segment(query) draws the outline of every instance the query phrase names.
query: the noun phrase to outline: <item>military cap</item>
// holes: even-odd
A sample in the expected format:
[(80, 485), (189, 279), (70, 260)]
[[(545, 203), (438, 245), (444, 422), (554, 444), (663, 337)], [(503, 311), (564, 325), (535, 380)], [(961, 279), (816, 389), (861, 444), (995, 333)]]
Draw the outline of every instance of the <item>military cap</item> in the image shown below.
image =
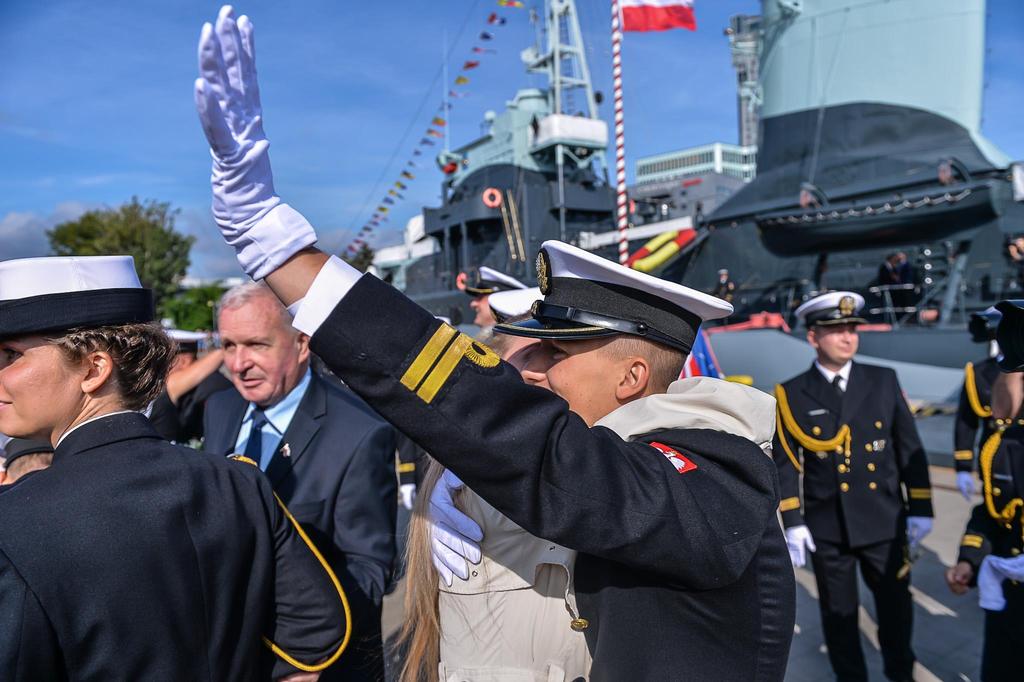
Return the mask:
[(5, 458), (4, 466), (8, 469), (12, 462), (25, 455), (41, 453), (52, 453), (54, 450), (49, 442), (25, 439), (14, 438), (7, 443), (3, 450)]
[(155, 314), (152, 291), (142, 288), (131, 256), (97, 256), (93, 257), (52, 257), (17, 259), (0, 262), (0, 338), (79, 328), (133, 323), (152, 322)]
[(798, 318), (802, 319), (807, 327), (846, 324), (863, 324), (867, 321), (857, 315), (864, 306), (864, 298), (858, 293), (847, 291), (835, 291), (818, 295), (810, 299), (797, 308), (795, 313)]
[(583, 339), (625, 334), (641, 337), (689, 353), (702, 321), (724, 318), (733, 312), (731, 304), (702, 292), (628, 268), (576, 247), (557, 241), (545, 241), (537, 258), (538, 283), (545, 300), (533, 302), (531, 320), (495, 325), (494, 332), (548, 339)]
[(512, 277), (487, 266), (481, 266), (476, 273), (476, 278), (472, 285), (467, 284), (464, 291), (471, 296), (489, 295), (497, 292), (518, 289), (526, 289), (527, 285)]
[(514, 317), (519, 317), (530, 313), (534, 302), (544, 298), (540, 291), (539, 287), (532, 287), (527, 289), (515, 289), (496, 293), (489, 296), (488, 303), (495, 318), (500, 323)]
[(206, 339), (207, 335), (201, 332), (188, 331), (177, 329), (166, 329), (167, 335), (177, 343), (179, 352), (197, 353), (199, 348), (199, 344)]

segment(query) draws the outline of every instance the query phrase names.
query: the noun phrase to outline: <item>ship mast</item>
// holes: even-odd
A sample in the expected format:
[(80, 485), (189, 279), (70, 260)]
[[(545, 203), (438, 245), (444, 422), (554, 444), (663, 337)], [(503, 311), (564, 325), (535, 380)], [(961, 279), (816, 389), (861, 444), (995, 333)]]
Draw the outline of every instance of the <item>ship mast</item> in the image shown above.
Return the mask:
[[(555, 114), (580, 114), (588, 118), (598, 119), (597, 103), (593, 89), (577, 12), (574, 0), (545, 0), (545, 25), (543, 33), (547, 39), (547, 46), (542, 54), (539, 49), (540, 35), (538, 35), (538, 46), (525, 50), (521, 56), (529, 72), (545, 74), (549, 82), (548, 98), (551, 112)], [(565, 240), (565, 186), (564, 171), (566, 150), (564, 145), (558, 144), (555, 151), (558, 176), (558, 201), (560, 238)], [(593, 160), (604, 168), (604, 154), (602, 150), (593, 155)], [(535, 14), (531, 14), (531, 21), (539, 21)], [(577, 103), (577, 97), (582, 98), (582, 103)]]

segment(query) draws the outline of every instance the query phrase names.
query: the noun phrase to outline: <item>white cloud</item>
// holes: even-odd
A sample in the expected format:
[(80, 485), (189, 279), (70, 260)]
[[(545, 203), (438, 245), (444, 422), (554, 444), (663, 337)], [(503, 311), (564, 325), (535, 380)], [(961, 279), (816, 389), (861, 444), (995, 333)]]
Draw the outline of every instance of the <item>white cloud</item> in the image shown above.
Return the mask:
[(0, 259), (43, 256), (49, 254), (49, 246), (44, 232), (62, 222), (75, 219), (94, 206), (70, 200), (57, 205), (49, 215), (41, 215), (37, 213), (12, 211), (0, 218)]

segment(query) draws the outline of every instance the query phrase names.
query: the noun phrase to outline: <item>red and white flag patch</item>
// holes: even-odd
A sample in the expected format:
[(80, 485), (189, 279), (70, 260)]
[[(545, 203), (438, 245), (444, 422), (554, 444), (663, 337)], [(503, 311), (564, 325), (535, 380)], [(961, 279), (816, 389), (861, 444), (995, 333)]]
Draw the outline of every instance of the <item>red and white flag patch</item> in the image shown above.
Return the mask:
[(650, 445), (666, 457), (679, 474), (687, 473), (698, 468), (692, 461), (674, 449), (664, 444), (656, 442), (651, 442)]

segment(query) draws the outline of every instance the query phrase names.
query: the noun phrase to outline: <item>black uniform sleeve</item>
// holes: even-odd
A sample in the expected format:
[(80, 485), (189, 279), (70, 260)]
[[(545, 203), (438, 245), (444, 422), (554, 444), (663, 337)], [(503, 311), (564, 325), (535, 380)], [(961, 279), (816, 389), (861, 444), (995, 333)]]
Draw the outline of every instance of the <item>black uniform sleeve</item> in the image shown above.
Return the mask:
[(397, 440), (398, 468), (399, 483), (403, 485), (410, 484), (418, 484), (419, 478), (421, 474), (418, 470), (420, 465), (422, 450), (417, 444), (403, 434), (399, 434)]
[(751, 441), (710, 431), (677, 431), (688, 443), (661, 441), (684, 450), (697, 468), (679, 473), (667, 456), (647, 444), (624, 441), (608, 429), (588, 427), (562, 399), (545, 390), (524, 384), (518, 373), (491, 351), (445, 325), (388, 285), (372, 277), (363, 277), (345, 296), (312, 338), (312, 348), (340, 378), (381, 414), (463, 479), (470, 488), (530, 533), (574, 549), (661, 574), (683, 586), (707, 590), (733, 582), (746, 569), (779, 505), (774, 464)]
[[(303, 664), (312, 665), (326, 660), (336, 652), (346, 634), (347, 623), (342, 602), (337, 589), (332, 582), (325, 563), (321, 563), (300, 535), (275, 498), (269, 483), (254, 466), (253, 474), (269, 517), (274, 541), (275, 563), (275, 585), (269, 630), (266, 635), (280, 650)], [(298, 671), (278, 654), (274, 664), (273, 679)], [(251, 466), (240, 462), (239, 466)]]
[(777, 469), (779, 481), (781, 501), (779, 507), (784, 527), (788, 528), (804, 524), (800, 491), (800, 475), (802, 470), (801, 451), (796, 443), (787, 434), (781, 418), (776, 419), (776, 430), (773, 440), (773, 456)]
[(910, 516), (933, 517), (932, 496), (927, 458), (912, 416), (895, 373), (890, 371), (892, 386), (896, 394), (892, 432), (901, 482), (906, 487), (908, 502), (908, 512)]
[(958, 561), (965, 561), (972, 565), (975, 579), (981, 563), (985, 557), (992, 553), (993, 545), (992, 539), (994, 535), (1004, 531), (1000, 528), (998, 523), (988, 514), (984, 504), (979, 504), (973, 508), (972, 513), (961, 541), (959, 552)]
[(967, 397), (966, 383), (961, 389), (954, 428), (954, 461), (956, 471), (972, 472), (973, 468), (975, 444), (980, 423), (977, 415), (972, 408)]
[(24, 582), (6, 556), (0, 551), (0, 679), (15, 682), (30, 682), (36, 680), (57, 680), (65, 678), (64, 668), (57, 639), (42, 608), (35, 595)]

